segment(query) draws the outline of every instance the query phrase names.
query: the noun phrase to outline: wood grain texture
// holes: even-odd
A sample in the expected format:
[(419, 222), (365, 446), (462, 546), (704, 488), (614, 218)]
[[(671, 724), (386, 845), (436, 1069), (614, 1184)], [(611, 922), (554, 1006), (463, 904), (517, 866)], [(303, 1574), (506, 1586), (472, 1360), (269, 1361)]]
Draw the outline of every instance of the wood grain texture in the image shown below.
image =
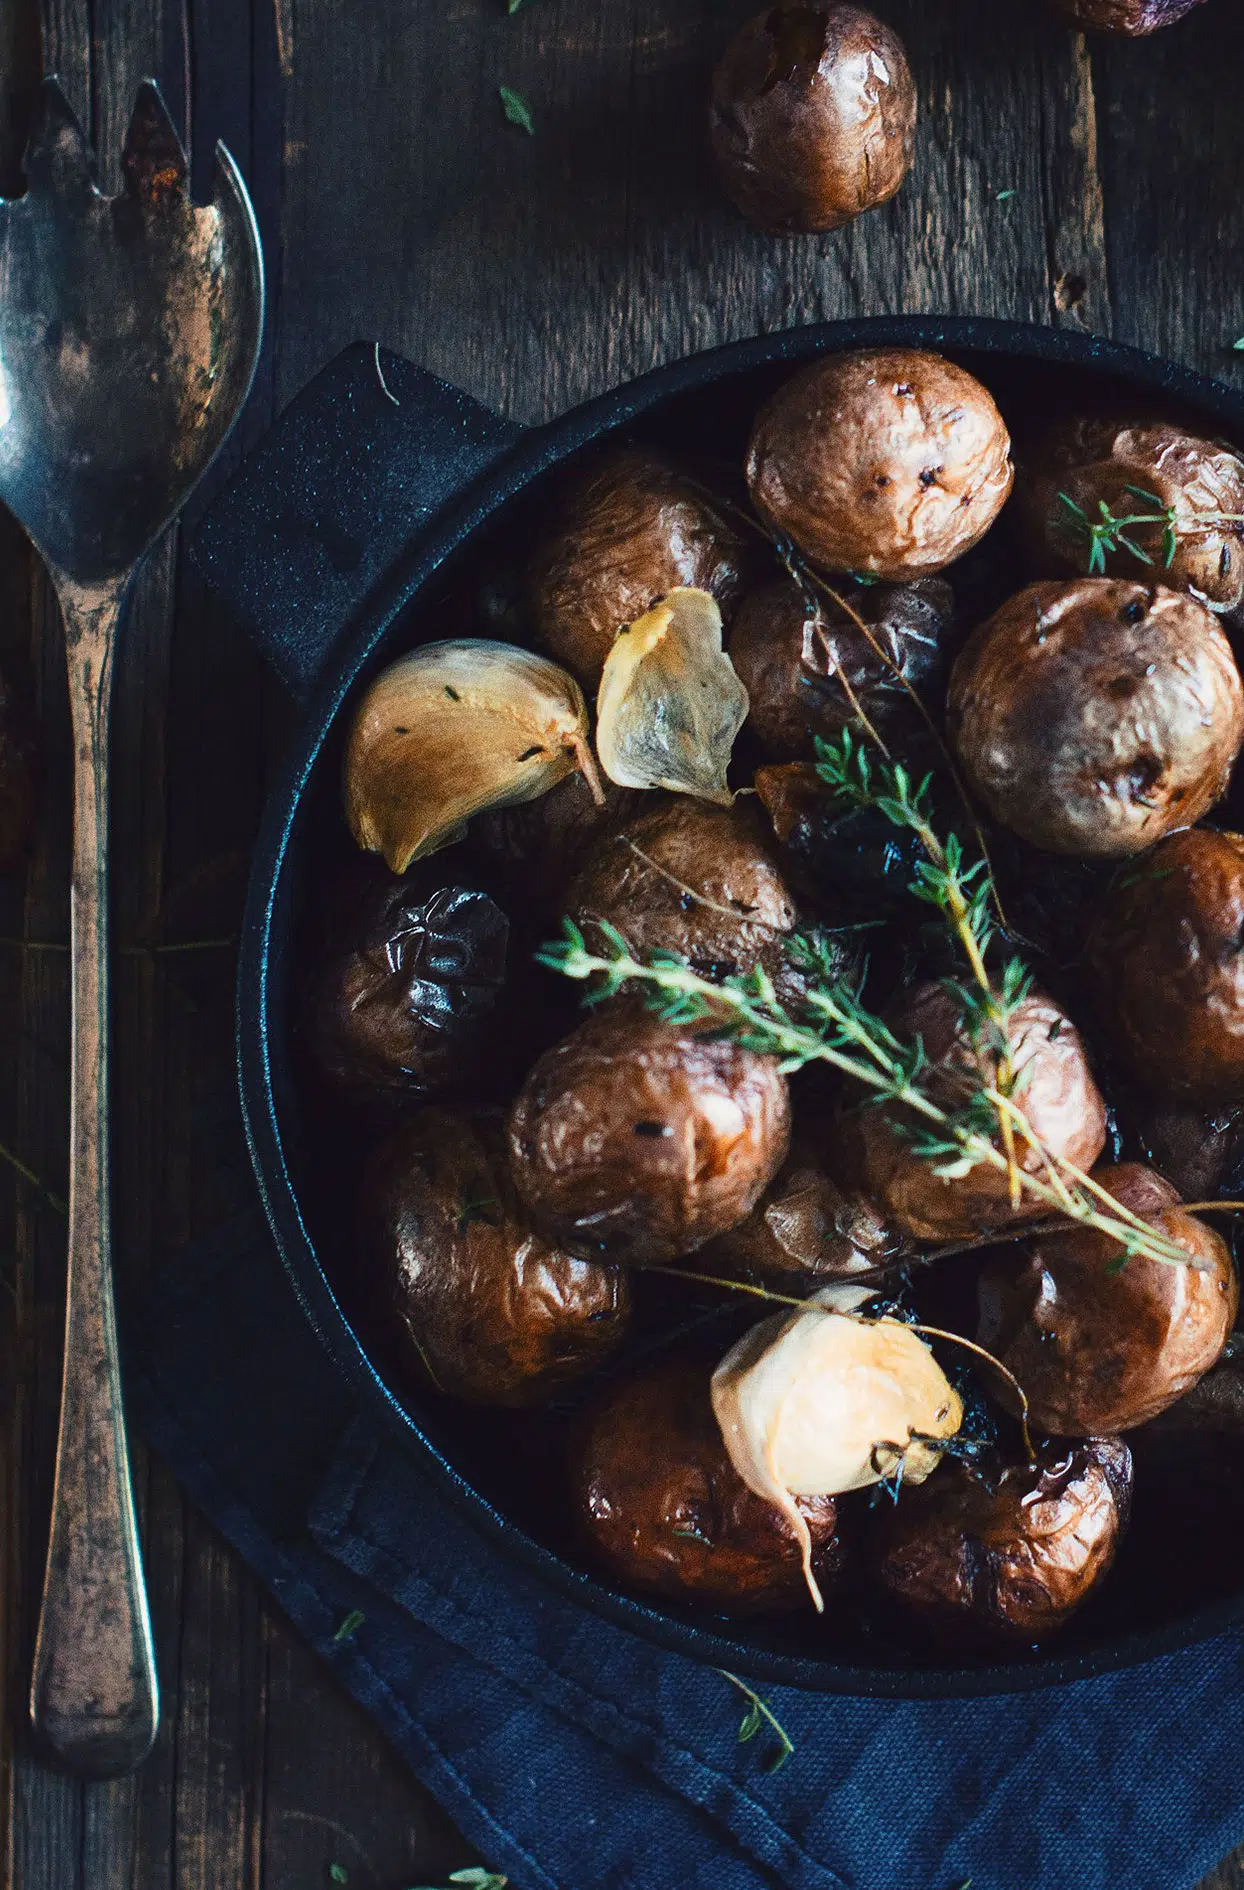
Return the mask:
[[(820, 317), (935, 308), (1087, 325), (1235, 377), (1244, 367), (1224, 349), (1243, 329), (1244, 127), (1227, 74), (1242, 66), (1244, 12), (1215, 0), (1165, 36), (1128, 46), (1085, 41), (1027, 2), (877, 0), (908, 43), (922, 102), (916, 172), (895, 203), (835, 237), (786, 241), (751, 234), (716, 194), (704, 154), (701, 102), (708, 65), (753, 0), (530, 0), (514, 18), (486, 0), (8, 0), (0, 9), (0, 179), (10, 186), (40, 52), (89, 120), (112, 179), (135, 82), (152, 71), (189, 127), (200, 188), (216, 136), (226, 137), (252, 189), (268, 253), (271, 330), (237, 452), (336, 349), (361, 336), (389, 344), (518, 418), (533, 421), (688, 349)], [(64, 1217), (0, 1157), (0, 1367), (13, 1391), (1, 1408), (4, 1890), (319, 1890), (335, 1861), (368, 1890), (439, 1881), (469, 1855), (362, 1715), (338, 1691), (162, 1469), (135, 1449), (137, 1480), (165, 1713), (154, 1757), (134, 1781), (84, 1790), (39, 1767), (21, 1731), (54, 1447), (64, 1267)], [(149, 568), (122, 649), (116, 685), (114, 831), (116, 1254), (122, 1280), (137, 1285), (182, 1241), (238, 1207), (246, 1185), (232, 1077), (231, 953), (164, 954), (161, 946), (235, 933), (248, 852), (288, 717), (278, 691), (182, 575), (172, 542)], [(30, 684), (47, 752), (38, 852), (25, 879), (0, 880), (0, 936), (64, 945), (69, 863), (68, 729), (61, 633), (44, 583), (10, 524), (0, 517), (0, 660)], [(0, 1033), (15, 1047), (16, 1081), (0, 1087), (0, 1142), (64, 1197), (68, 1061), (65, 953), (0, 946)], [(524, 92), (537, 125), (531, 140), (502, 119), (498, 84)], [(1203, 1890), (1244, 1890), (1239, 1862), (1218, 1871)]]

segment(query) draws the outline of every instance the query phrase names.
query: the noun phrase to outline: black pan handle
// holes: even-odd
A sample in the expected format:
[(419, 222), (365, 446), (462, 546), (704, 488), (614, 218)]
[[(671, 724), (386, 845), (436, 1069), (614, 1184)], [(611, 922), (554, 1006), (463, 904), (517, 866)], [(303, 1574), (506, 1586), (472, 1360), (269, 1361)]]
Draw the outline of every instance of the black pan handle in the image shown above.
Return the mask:
[(448, 384), (376, 344), (356, 343), (335, 358), (290, 404), (204, 516), (191, 542), (191, 558), (230, 614), (251, 634), (295, 696), (307, 696), (341, 634), (421, 526), (516, 442), (523, 431)]

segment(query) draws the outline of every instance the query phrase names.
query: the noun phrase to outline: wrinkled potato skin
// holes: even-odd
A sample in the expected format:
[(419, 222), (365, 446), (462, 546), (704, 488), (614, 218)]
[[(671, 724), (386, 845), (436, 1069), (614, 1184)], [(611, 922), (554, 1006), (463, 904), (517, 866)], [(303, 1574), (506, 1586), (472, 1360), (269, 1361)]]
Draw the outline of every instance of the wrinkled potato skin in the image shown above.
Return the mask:
[[(712, 1412), (706, 1364), (669, 1362), (612, 1389), (588, 1418), (575, 1469), (576, 1505), (582, 1528), (595, 1553), (619, 1580), (654, 1592), (703, 1601), (719, 1611), (741, 1614), (808, 1607), (797, 1542), (779, 1512), (745, 1485), (730, 1462)], [(833, 1497), (796, 1498), (813, 1539), (813, 1571), (825, 1582), (843, 1561)]]
[(898, 1263), (911, 1251), (910, 1241), (864, 1196), (841, 1186), (826, 1169), (824, 1149), (833, 1147), (834, 1127), (827, 1123), (816, 1132), (797, 1130), (787, 1161), (748, 1218), (700, 1251), (693, 1264), (704, 1272), (760, 1284), (771, 1283), (789, 1289), (798, 1283), (810, 1290), (866, 1272), (872, 1275)]
[(1132, 1477), (1131, 1452), (1121, 1439), (1109, 1437), (1042, 1449), (1036, 1465), (1007, 1468), (993, 1493), (958, 1464), (945, 1465), (926, 1484), (907, 1491), (880, 1525), (877, 1570), (881, 1582), (909, 1608), (932, 1624), (969, 1639), (1037, 1642), (1060, 1628), (1110, 1569), (1129, 1514)]
[(1119, 1273), (1106, 1270), (1120, 1256), (1118, 1243), (1088, 1228), (1034, 1236), (985, 1267), (979, 1279), (979, 1342), (1012, 1372), (1028, 1396), (1032, 1425), (1061, 1437), (1128, 1431), (1154, 1417), (1182, 1396), (1218, 1361), (1237, 1311), (1239, 1285), (1223, 1239), (1181, 1207), (1175, 1190), (1155, 1173), (1134, 1163), (1097, 1169), (1094, 1176), (1125, 1206), (1178, 1243), (1206, 1271), (1133, 1256)]
[(622, 1340), (630, 1317), (629, 1282), (621, 1268), (571, 1256), (540, 1239), (525, 1225), (508, 1179), (501, 1136), (442, 1109), (429, 1108), (412, 1117), (373, 1157), (363, 1178), (362, 1217), (365, 1242), (389, 1282), (395, 1312), (410, 1341), (412, 1372), (422, 1363), (440, 1390), (475, 1403), (516, 1407), (538, 1403), (606, 1358)]
[(308, 1049), (321, 1074), (341, 1093), (396, 1102), (424, 1097), (461, 1085), (470, 1077), (472, 1065), (485, 1054), (505, 980), (509, 925), (504, 913), (486, 893), (454, 885), (429, 888), (427, 879), (386, 879), (366, 891), (344, 937), (326, 954), (310, 986), (303, 1016)]
[[(1022, 478), (1017, 492), (1037, 554), (1052, 559), (1056, 568), (1087, 576), (1091, 543), (1060, 495), (1077, 504), (1090, 520), (1097, 520), (1102, 501), (1116, 518), (1174, 509), (1177, 537), (1169, 565), (1161, 525), (1129, 527), (1125, 535), (1149, 557), (1149, 565), (1122, 546), (1106, 554), (1106, 575), (1146, 581), (1151, 572), (1160, 573), (1164, 586), (1189, 593), (1216, 613), (1235, 613), (1244, 599), (1244, 525), (1231, 523), (1195, 529), (1197, 518), (1211, 512), (1244, 518), (1244, 460), (1230, 449), (1165, 424), (1135, 425), (1097, 419), (1081, 419), (1061, 424), (1045, 441), (1030, 476)], [(1152, 494), (1159, 504), (1155, 508), (1130, 487)]]
[[(852, 1144), (853, 1177), (882, 1213), (918, 1240), (952, 1241), (1039, 1216), (1043, 1210), (1027, 1196), (1017, 1211), (1010, 1206), (1007, 1174), (978, 1164), (964, 1179), (945, 1180), (899, 1135), (884, 1110), (855, 1104), (845, 1115), (842, 1124)], [(1037, 1136), (1047, 1149), (1087, 1169), (1099, 1157), (1106, 1137), (1105, 1105), (1091, 1073), (1079, 1032), (1050, 999), (1034, 991), (1014, 1009), (1010, 1038), (1015, 1071), (1022, 1079), (1022, 1108)], [(975, 1083), (980, 1067), (953, 998), (941, 984), (928, 983), (904, 993), (887, 1014), (887, 1023), (903, 1042), (919, 1037), (934, 1069), (927, 1086), (931, 1098), (956, 1107), (963, 1099), (963, 1074), (970, 1072)], [(1040, 1173), (1040, 1159), (1030, 1151), (1019, 1153), (1020, 1168)]]
[(1052, 0), (1056, 10), (1080, 28), (1131, 37), (1144, 36), (1178, 21), (1200, 4), (1203, 0)]
[(903, 683), (931, 700), (945, 668), (942, 645), (954, 611), (951, 588), (939, 579), (921, 579), (905, 585), (876, 585), (850, 597), (851, 608), (866, 622), (884, 658), (845, 612), (807, 596), (791, 578), (783, 578), (744, 598), (736, 613), (727, 651), (749, 697), (748, 726), (775, 762), (813, 759), (816, 739), (832, 739), (855, 722), (857, 703), (883, 738), (902, 744), (924, 735), (924, 724)]
[(1168, 837), (1131, 875), (1122, 875), (1109, 897), (1094, 936), (1091, 966), (1117, 1054), (1131, 1077), (1160, 1097), (1208, 1106), (1244, 1101), (1244, 835), (1194, 828)]
[(682, 796), (663, 796), (652, 809), (598, 846), (567, 894), (565, 910), (583, 932), (590, 949), (605, 949), (604, 923), (618, 929), (636, 958), (648, 963), (657, 953), (673, 954), (716, 981), (765, 966), (784, 1000), (796, 1000), (805, 982), (789, 961), (783, 943), (797, 925), (798, 913), (766, 842), (760, 820), (744, 801), (722, 809)]
[(965, 770), (991, 815), (1022, 837), (1051, 852), (1087, 857), (1121, 857), (1147, 849), (1175, 827), (1191, 826), (1224, 794), (1244, 732), (1244, 690), (1227, 640), (1206, 608), (1180, 592), (1117, 580), (1086, 578), (1065, 583), (1043, 582), (1024, 589), (974, 632), (953, 667), (948, 704), (948, 734)]
[(511, 1169), (525, 1212), (546, 1237), (573, 1252), (639, 1265), (672, 1263), (745, 1219), (787, 1155), (790, 1129), (789, 1090), (775, 1062), (691, 1026), (671, 1026), (637, 1007), (610, 1007), (594, 1014), (538, 1060), (513, 1105), (508, 1119)]
[(711, 146), (724, 189), (744, 217), (756, 227), (776, 234), (832, 231), (894, 197), (912, 164), (917, 93), (902, 43), (893, 31), (859, 7), (811, 2), (770, 8), (752, 18), (733, 40), (713, 73), (709, 118)]
[(574, 674), (587, 692), (594, 693), (618, 630), (636, 621), (673, 588), (685, 586), (709, 591), (727, 613), (742, 589), (746, 550), (741, 540), (695, 483), (647, 448), (625, 448), (608, 456), (570, 493), (549, 536), (537, 548), (528, 567), (527, 588), (538, 641), (551, 656)]
[(788, 380), (762, 409), (753, 429), (747, 457), (747, 480), (758, 514), (820, 565), (835, 571), (862, 571), (896, 581), (935, 574), (971, 548), (989, 530), (1011, 490), (1013, 475), (1008, 431), (988, 391), (967, 372), (933, 353), (894, 349), (828, 356)]

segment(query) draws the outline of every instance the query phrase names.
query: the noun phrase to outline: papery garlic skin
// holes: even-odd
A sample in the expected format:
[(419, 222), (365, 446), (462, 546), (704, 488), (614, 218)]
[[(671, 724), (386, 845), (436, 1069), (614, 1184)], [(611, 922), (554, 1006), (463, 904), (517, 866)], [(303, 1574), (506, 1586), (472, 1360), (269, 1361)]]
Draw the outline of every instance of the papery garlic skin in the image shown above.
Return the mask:
[(582, 770), (599, 802), (602, 797), (591, 746), (587, 708), (577, 682), (556, 664), (517, 646), (481, 639), (456, 639), (422, 646), (383, 670), (362, 697), (351, 725), (344, 766), (345, 811), (352, 834), (362, 849), (381, 853), (396, 874), (459, 837), (472, 814), (535, 799), (577, 770)]
[(728, 806), (734, 801), (726, 780), (733, 744), (748, 714), (749, 698), (723, 649), (721, 611), (714, 596), (705, 591), (682, 586), (671, 591), (640, 619), (620, 631), (606, 659), (597, 698), (597, 751), (603, 771), (618, 785), (642, 789), (662, 788)]
[(734, 1468), (753, 1491), (778, 1506), (800, 1541), (807, 1584), (819, 1611), (824, 1606), (810, 1565), (811, 1541), (793, 1496), (835, 1495), (876, 1484), (902, 1464), (903, 1480), (919, 1484), (936, 1468), (942, 1454), (938, 1446), (914, 1438), (951, 1438), (962, 1424), (963, 1406), (927, 1344), (908, 1326), (892, 1318), (862, 1318), (836, 1288), (795, 1312), (766, 1320), (746, 1334), (716, 1368), (711, 1387), (713, 1408)]

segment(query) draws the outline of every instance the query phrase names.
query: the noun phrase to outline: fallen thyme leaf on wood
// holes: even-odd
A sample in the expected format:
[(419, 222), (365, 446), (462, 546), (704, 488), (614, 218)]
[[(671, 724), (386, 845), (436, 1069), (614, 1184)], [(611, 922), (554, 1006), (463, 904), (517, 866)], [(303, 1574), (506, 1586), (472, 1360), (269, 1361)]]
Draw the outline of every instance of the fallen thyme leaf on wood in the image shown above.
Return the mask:
[(999, 203), (1005, 203), (1018, 197), (1018, 190), (1014, 188), (1010, 188), (999, 191), (995, 195), (995, 201)]
[(342, 1643), (352, 1640), (359, 1629), (364, 1623), (366, 1617), (362, 1611), (356, 1609), (349, 1612), (342, 1621), (333, 1636), (334, 1643)]
[(499, 95), (504, 115), (508, 122), (519, 127), (529, 135), (534, 135), (534, 124), (529, 106), (521, 93), (502, 84), (499, 88)]
[[(472, 1866), (450, 1873), (448, 1883), (453, 1886), (460, 1886), (462, 1890), (507, 1890), (509, 1881), (506, 1876), (478, 1866)], [(410, 1890), (439, 1890), (438, 1886), (412, 1886)]]
[(346, 1885), (349, 1881), (348, 1872), (343, 1866), (337, 1863), (329, 1865), (329, 1878), (335, 1885)]
[(778, 1747), (764, 1763), (763, 1770), (770, 1775), (775, 1774), (794, 1752), (794, 1744), (764, 1699), (742, 1679), (728, 1670), (716, 1669), (718, 1673), (739, 1690), (750, 1703), (738, 1730), (738, 1743), (747, 1743), (761, 1731), (764, 1723), (768, 1724), (779, 1742)]

